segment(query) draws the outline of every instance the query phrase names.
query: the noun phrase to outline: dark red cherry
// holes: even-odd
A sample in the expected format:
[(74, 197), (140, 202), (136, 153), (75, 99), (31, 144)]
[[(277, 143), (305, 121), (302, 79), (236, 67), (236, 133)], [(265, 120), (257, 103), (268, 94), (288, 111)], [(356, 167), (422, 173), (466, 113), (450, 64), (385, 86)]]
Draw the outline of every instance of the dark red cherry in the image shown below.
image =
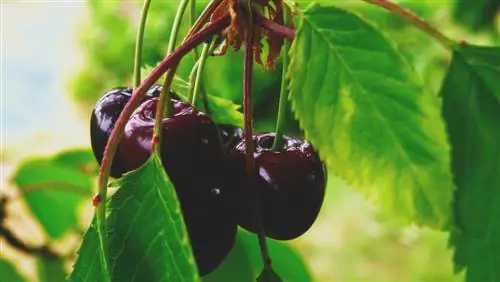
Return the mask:
[[(162, 119), (161, 157), (163, 166), (175, 187), (179, 200), (191, 243), (200, 273), (204, 275), (216, 268), (228, 254), (234, 243), (237, 227), (235, 215), (229, 209), (229, 205), (233, 197), (225, 177), (226, 169), (225, 157), (222, 150), (215, 124), (204, 113), (200, 112), (188, 104), (172, 99), (173, 116)], [(145, 101), (134, 113), (127, 123), (120, 149), (126, 169), (131, 170), (137, 168), (145, 162), (150, 155), (151, 149), (151, 142), (155, 119), (154, 119), (158, 98)]]
[[(287, 240), (296, 238), (302, 235), (312, 226), (318, 215), (324, 199), (326, 180), (326, 172), (317, 152), (309, 142), (300, 139), (284, 136), (284, 147), (281, 151), (271, 150), (275, 136), (274, 132), (254, 135), (255, 149), (254, 157), (256, 166), (255, 187), (258, 192), (263, 226), (268, 237), (280, 240)], [(229, 166), (231, 170), (230, 174), (233, 185), (239, 187), (239, 207), (238, 224), (251, 232), (258, 232), (258, 224), (254, 216), (255, 208), (251, 200), (251, 193), (246, 185), (245, 154), (246, 149), (245, 142), (241, 141), (229, 154)]]
[[(127, 102), (129, 101), (133, 92), (133, 88), (117, 87), (105, 93), (97, 102), (91, 114), (90, 126), (91, 146), (95, 157), (100, 165), (103, 155), (104, 149), (108, 141), (110, 135), (118, 118)], [(112, 177), (118, 178), (126, 171), (124, 168), (123, 163), (119, 154), (115, 154), (110, 173)], [(154, 85), (147, 93), (146, 96), (142, 101), (150, 99), (159, 95), (161, 91), (161, 86)]]
[(233, 149), (243, 138), (243, 130), (240, 128), (233, 125), (225, 124), (220, 124), (219, 127), (223, 149), (225, 153), (227, 153)]

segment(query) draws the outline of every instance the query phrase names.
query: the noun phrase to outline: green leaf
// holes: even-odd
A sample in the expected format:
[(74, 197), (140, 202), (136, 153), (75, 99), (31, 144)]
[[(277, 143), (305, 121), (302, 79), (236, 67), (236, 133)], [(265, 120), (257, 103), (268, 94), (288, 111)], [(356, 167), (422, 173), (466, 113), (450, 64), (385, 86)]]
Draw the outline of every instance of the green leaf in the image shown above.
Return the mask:
[(53, 260), (49, 260), (42, 258), (37, 258), (36, 262), (37, 266), (38, 282), (65, 282), (67, 277), (65, 266), (65, 261), (58, 259)]
[(367, 196), (376, 200), (386, 209), (418, 223), (440, 228), (449, 225), (451, 209), (452, 185), (449, 164), (449, 151), (437, 97), (424, 89), (412, 68), (376, 29), (354, 14), (332, 7), (313, 4), (300, 14), (300, 26), (290, 52), (291, 61), (288, 73), (290, 80), (290, 97), (295, 114), (304, 130), (305, 134), (336, 173)]
[(98, 174), (99, 167), (98, 163), (95, 158), (93, 152), (89, 149), (73, 149), (58, 153), (52, 160), (56, 163), (77, 170), (90, 175), (95, 176)]
[[(116, 182), (119, 186), (117, 192), (109, 199), (108, 219), (109, 259), (111, 280), (120, 282), (131, 281), (199, 281), (197, 270), (192, 253), (175, 191), (173, 186), (165, 172), (158, 157), (154, 154), (143, 166), (136, 170), (126, 174)], [(70, 281), (101, 281), (103, 274), (99, 253), (99, 243), (95, 219), (85, 235), (70, 277)]]
[(258, 270), (255, 266), (251, 257), (250, 248), (259, 248), (256, 245), (252, 246), (247, 244), (242, 234), (242, 229), (239, 229), (237, 235), (234, 246), (231, 251), (219, 267), (211, 273), (203, 277), (201, 281), (206, 282), (234, 281), (243, 282), (255, 282), (255, 278)]
[[(263, 267), (258, 241), (256, 235), (240, 228), (238, 232), (234, 247), (221, 266), (212, 273), (202, 278), (204, 282), (232, 281), (245, 282), (249, 282), (256, 281), (256, 279), (262, 271)], [(304, 261), (292, 247), (291, 245), (271, 239), (267, 239), (267, 244), (270, 255), (273, 261), (273, 269), (284, 281), (291, 282), (308, 282), (312, 281), (312, 277)]]
[(455, 4), (453, 14), (455, 20), (469, 28), (473, 30), (488, 29), (495, 30), (495, 19), (500, 12), (500, 0), (475, 0), (473, 1), (455, 1), (454, 4)]
[(263, 270), (261, 274), (257, 277), (257, 281), (260, 282), (282, 282), (283, 280), (277, 275), (275, 271), (271, 269), (270, 271)]
[(69, 166), (60, 164), (50, 159), (34, 159), (24, 163), (19, 167), (12, 180), (24, 195), (24, 198), (31, 211), (41, 224), (49, 236), (56, 239), (64, 235), (64, 234), (78, 225), (77, 209), (84, 199), (90, 199), (93, 185), (93, 178)]
[[(208, 105), (209, 105), (211, 112), (211, 118), (215, 123), (220, 124), (228, 124), (243, 127), (243, 114), (238, 110), (241, 108), (240, 105), (234, 103), (230, 100), (218, 96), (207, 94)], [(189, 87), (189, 83), (184, 80), (179, 76), (175, 76), (172, 85), (172, 90), (176, 92), (180, 99), (187, 102), (187, 95)], [(196, 106), (199, 109), (206, 112), (202, 99), (198, 99)], [(142, 69), (142, 73), (149, 74), (152, 69), (151, 67), (147, 67)]]
[[(271, 239), (266, 239), (270, 256), (272, 260), (272, 266), (277, 275), (283, 280), (289, 282), (309, 282), (313, 281), (311, 274), (305, 262), (297, 251), (289, 244)], [(253, 263), (255, 267), (256, 275), (262, 271), (263, 265), (256, 235), (242, 230), (242, 237), (250, 252)]]
[(455, 254), (454, 258), (457, 271), (466, 268), (467, 281), (500, 281), (500, 134), (500, 86), (499, 82), (500, 74), (500, 48), (465, 46), (454, 51), (452, 62), (442, 88), (443, 104), (443, 114), (447, 123), (448, 131), (452, 146), (452, 164), (456, 187), (454, 203), (455, 219), (455, 228), (452, 234), (451, 240), (455, 247)]
[(22, 282), (26, 281), (18, 272), (14, 265), (8, 261), (2, 258), (0, 258), (0, 281), (17, 282)]
[[(211, 117), (214, 122), (218, 124), (229, 124), (234, 125), (239, 127), (243, 127), (243, 114), (239, 110), (240, 106), (227, 99), (212, 95), (207, 95), (207, 98), (211, 112)], [(204, 111), (206, 110), (200, 98), (196, 106)]]

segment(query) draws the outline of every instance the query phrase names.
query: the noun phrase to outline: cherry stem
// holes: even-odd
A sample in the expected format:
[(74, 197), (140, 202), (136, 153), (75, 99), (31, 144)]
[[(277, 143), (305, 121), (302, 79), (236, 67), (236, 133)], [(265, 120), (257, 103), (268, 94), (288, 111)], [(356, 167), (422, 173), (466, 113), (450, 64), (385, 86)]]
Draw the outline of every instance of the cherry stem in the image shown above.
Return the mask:
[(144, 34), (145, 27), (148, 13), (150, 5), (151, 0), (145, 0), (141, 14), (139, 27), (137, 32), (135, 49), (134, 66), (134, 87), (138, 87), (141, 82), (141, 70), (142, 54), (142, 50)]
[[(171, 93), (170, 88), (173, 78), (175, 74), (175, 70), (170, 70), (168, 72), (163, 85), (162, 91), (161, 91), (157, 108), (155, 115), (155, 123), (153, 135), (158, 138), (157, 143), (153, 142), (153, 149), (156, 148), (159, 154), (159, 147), (154, 145), (160, 142), (161, 136), (161, 128), (162, 120), (164, 115), (168, 117), (172, 115)], [(172, 29), (170, 34), (169, 43), (167, 49), (167, 55), (169, 55), (175, 48), (177, 42), (177, 38), (179, 34), (181, 22), (187, 7), (190, 0), (181, 0), (177, 8), (176, 14), (172, 25)]]
[(268, 252), (264, 228), (262, 223), (258, 191), (255, 185), (255, 161), (254, 157), (255, 145), (253, 141), (252, 124), (252, 83), (253, 61), (253, 40), (251, 34), (247, 35), (244, 57), (244, 75), (243, 82), (244, 90), (243, 94), (244, 120), (244, 140), (246, 149), (245, 158), (247, 178), (248, 179), (247, 186), (252, 196), (252, 201), (254, 208), (254, 217), (258, 223), (258, 240), (265, 271), (270, 270), (271, 268), (271, 261)]
[(444, 47), (448, 49), (452, 49), (454, 45), (454, 41), (444, 35), (433, 26), (408, 9), (401, 6), (388, 0), (362, 0), (368, 3), (381, 7), (393, 13), (414, 25), (421, 30), (434, 38), (441, 43)]
[[(189, 0), (189, 8), (188, 6), (189, 12), (189, 22), (190, 26), (193, 26), (195, 21), (196, 9), (196, 0)], [(194, 60), (197, 61), (198, 59), (198, 51), (196, 47), (193, 51)]]
[[(196, 21), (191, 28), (188, 33), (184, 38), (183, 43), (194, 34), (200, 30), (205, 23), (209, 20), (211, 15), (216, 9), (220, 4), (223, 0), (212, 0), (205, 8), (198, 19)], [(174, 64), (167, 73), (163, 86), (162, 92), (169, 90), (172, 83), (174, 79), (176, 71), (178, 67), (180, 61)], [(160, 96), (160, 100), (164, 105), (165, 98), (161, 99)], [(163, 96), (170, 95), (170, 92), (163, 94)], [(167, 103), (167, 107), (171, 107), (171, 103)], [(169, 112), (170, 108), (167, 108), (167, 117)], [(169, 102), (171, 97), (168, 98)]]
[(190, 101), (193, 106), (196, 105), (196, 101), (198, 97), (201, 90), (202, 82), (202, 76), (205, 64), (208, 57), (210, 47), (210, 43), (205, 43), (202, 50), (200, 57), (198, 61), (198, 64), (196, 72), (196, 76), (194, 82), (193, 89), (193, 93), (190, 93), (191, 97)]
[[(278, 34), (292, 41), (294, 40), (296, 34), (295, 30), (284, 25), (281, 25), (275, 22), (270, 20), (262, 15), (259, 15), (260, 23), (262, 26), (268, 30)], [(286, 23), (286, 18), (285, 21)]]
[[(274, 150), (281, 150), (283, 147), (283, 135), (285, 130), (286, 122), (286, 118), (288, 95), (288, 82), (287, 75), (289, 55), (288, 54), (290, 46), (290, 42), (285, 40), (283, 48), (281, 51), (283, 60), (282, 65), (282, 75), (280, 93), (279, 103), (275, 137), (272, 148)], [(285, 5), (284, 9), (285, 15), (284, 20), (284, 24), (287, 25), (289, 24), (289, 9)]]
[(189, 83), (188, 89), (187, 100), (189, 102), (191, 102), (193, 98), (195, 81), (196, 79), (196, 75), (200, 61), (198, 61), (200, 60), (196, 61), (189, 75), (189, 79), (188, 83)]
[(111, 164), (115, 154), (117, 147), (123, 136), (125, 126), (130, 117), (142, 98), (144, 97), (147, 91), (163, 74), (194, 48), (206, 40), (225, 29), (230, 24), (230, 17), (228, 16), (216, 20), (206, 25), (201, 31), (189, 38), (155, 67), (151, 72), (134, 91), (129, 101), (124, 107), (117, 120), (108, 140), (104, 151), (98, 178), (98, 186), (99, 190), (98, 194), (102, 200), (97, 206), (97, 221), (100, 246), (100, 250), (104, 271), (107, 275), (104, 277), (105, 281), (110, 281), (107, 254), (107, 239), (106, 235), (107, 231), (106, 211), (107, 199), (107, 188)]

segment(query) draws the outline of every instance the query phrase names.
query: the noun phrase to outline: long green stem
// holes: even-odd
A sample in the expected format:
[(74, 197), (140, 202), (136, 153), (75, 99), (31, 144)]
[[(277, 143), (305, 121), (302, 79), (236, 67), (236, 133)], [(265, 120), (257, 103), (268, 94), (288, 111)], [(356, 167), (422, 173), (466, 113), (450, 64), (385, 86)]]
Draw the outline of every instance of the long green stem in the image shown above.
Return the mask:
[(188, 90), (186, 98), (187, 98), (187, 102), (188, 100), (190, 103), (193, 98), (195, 83), (197, 71), (198, 69), (199, 61), (200, 60), (196, 61), (190, 73), (188, 78), (188, 82), (189, 86), (188, 85)]
[[(190, 26), (193, 26), (195, 22), (196, 10), (196, 0), (189, 0), (189, 22)], [(198, 51), (196, 47), (193, 51), (194, 60), (197, 61), (198, 59)]]
[(139, 86), (141, 82), (141, 74), (142, 54), (142, 50), (144, 34), (145, 27), (151, 0), (145, 0), (142, 11), (139, 25), (136, 38), (135, 52), (134, 61), (134, 88)]
[[(288, 81), (287, 77), (288, 63), (288, 54), (290, 46), (290, 42), (287, 40), (285, 40), (283, 48), (281, 51), (283, 56), (281, 85), (279, 103), (278, 110), (278, 114), (276, 128), (276, 134), (272, 149), (277, 150), (281, 150), (283, 146), (283, 135), (285, 130), (286, 122), (286, 118), (288, 95)], [(284, 18), (284, 24), (286, 27), (289, 23), (289, 9), (285, 5), (284, 10), (285, 15)]]
[(438, 41), (447, 49), (452, 49), (454, 45), (454, 41), (444, 35), (433, 26), (415, 14), (411, 11), (399, 5), (388, 0), (361, 0), (366, 2), (383, 8), (395, 14), (400, 17), (404, 20), (409, 22), (424, 32), (435, 38)]
[[(199, 17), (195, 22), (184, 39), (183, 42), (185, 41), (202, 28), (204, 24), (208, 22), (212, 13), (215, 11), (222, 2), (222, 0), (212, 0), (205, 8)], [(178, 62), (167, 72), (165, 81), (162, 89), (169, 89), (171, 84), (174, 79), (175, 73), (177, 69), (179, 63)]]
[(195, 47), (220, 32), (229, 25), (230, 19), (228, 16), (214, 21), (209, 24), (202, 30), (188, 39), (178, 48), (157, 65), (138, 87), (134, 91), (129, 101), (124, 107), (117, 120), (106, 145), (104, 151), (98, 178), (98, 187), (99, 191), (97, 195), (100, 199), (97, 205), (97, 221), (99, 242), (101, 250), (99, 252), (102, 260), (105, 276), (102, 281), (110, 281), (107, 254), (107, 238), (106, 234), (107, 228), (106, 223), (107, 189), (110, 169), (117, 147), (123, 136), (125, 126), (133, 112), (138, 105), (140, 100), (144, 97), (147, 91), (167, 70), (171, 68), (184, 56)]
[(193, 93), (190, 93), (190, 101), (192, 105), (196, 105), (196, 101), (199, 95), (201, 89), (202, 81), (202, 76), (205, 64), (208, 57), (210, 47), (210, 43), (205, 43), (202, 50), (201, 55), (198, 61), (198, 64), (195, 78), (193, 88)]
[(187, 7), (190, 0), (181, 0), (178, 6), (178, 8), (175, 16), (170, 35), (169, 42), (167, 49), (167, 55), (171, 53), (175, 48), (180, 29), (181, 22)]
[[(162, 122), (164, 116), (168, 117), (172, 115), (171, 93), (170, 88), (173, 76), (169, 76), (167, 73), (159, 99), (155, 115), (155, 124), (153, 132), (153, 139), (154, 141), (152, 146), (153, 150), (159, 154), (160, 146), (155, 146), (161, 142)], [(187, 7), (190, 0), (181, 0), (178, 6), (177, 10), (172, 27), (170, 35), (169, 42), (167, 49), (167, 55), (169, 55), (175, 48), (180, 29), (181, 22)], [(173, 71), (172, 69), (167, 72), (170, 73)]]

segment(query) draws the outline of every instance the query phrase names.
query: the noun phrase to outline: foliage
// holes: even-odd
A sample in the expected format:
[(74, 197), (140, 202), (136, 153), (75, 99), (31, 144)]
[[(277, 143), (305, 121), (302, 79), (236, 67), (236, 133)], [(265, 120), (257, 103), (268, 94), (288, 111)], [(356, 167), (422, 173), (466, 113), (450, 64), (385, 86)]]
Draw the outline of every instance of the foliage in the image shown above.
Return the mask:
[(81, 204), (84, 200), (89, 199), (93, 189), (93, 177), (85, 172), (97, 166), (90, 152), (75, 151), (67, 153), (64, 152), (52, 158), (42, 158), (29, 160), (20, 165), (12, 180), (24, 195), (24, 199), (33, 214), (38, 220), (49, 236), (55, 239), (60, 238), (68, 232), (74, 230), (78, 227), (78, 219), (76, 207)]
[(15, 268), (13, 264), (1, 258), (0, 261), (0, 277), (1, 281), (20, 282), (24, 281), (24, 279), (18, 272)]
[(495, 26), (495, 21), (500, 13), (500, 0), (478, 0), (476, 1), (456, 1), (454, 9), (454, 16), (457, 21), (461, 23), (465, 26), (470, 28), (474, 30), (478, 30), (487, 29), (493, 30), (497, 29)]
[[(289, 79), (289, 101), (294, 115), (288, 115), (288, 129), (304, 135), (318, 150), (332, 172), (391, 213), (413, 223), (449, 233), (456, 272), (464, 272), (466, 281), (500, 281), (500, 275), (500, 165), (500, 48), (469, 45), (465, 41), (436, 50), (432, 36), (420, 38), (421, 31), (403, 19), (373, 6), (353, 4), (347, 0), (334, 6), (312, 3), (302, 10), (295, 11), (296, 35), (290, 53), (291, 65), (284, 71), (278, 61), (277, 72), (268, 72), (257, 66), (253, 71), (256, 131), (274, 130), (281, 72), (286, 72)], [(69, 277), (71, 281), (99, 281), (108, 274), (112, 281), (255, 281), (256, 277), (261, 281), (314, 281), (314, 274), (291, 244), (267, 240), (275, 274), (265, 276), (255, 235), (239, 229), (235, 245), (224, 263), (214, 272), (202, 278), (198, 275), (175, 190), (155, 154), (141, 168), (126, 174), (110, 187), (115, 193), (108, 200), (106, 237), (109, 241), (109, 274), (105, 269), (98, 251), (101, 247), (95, 218), (90, 222)], [(80, 208), (83, 202), (89, 204), (98, 168), (91, 151), (87, 149), (65, 151), (51, 157), (31, 158), (21, 163), (10, 180), (19, 192), (51, 243), (79, 232)], [(82, 42), (87, 49), (86, 65), (73, 80), (72, 89), (76, 99), (92, 105), (106, 89), (130, 83), (135, 35), (135, 14), (139, 6), (137, 2), (88, 0), (91, 19), (84, 27)], [(209, 58), (202, 79), (212, 117), (216, 122), (241, 126), (243, 52), (229, 51), (226, 56)], [(500, 4), (499, 0), (480, 0), (449, 3), (421, 1), (402, 4), (426, 18), (433, 18), (442, 10), (453, 10), (452, 18), (472, 31), (481, 30), (489, 43), (498, 38), (498, 28), (495, 24)], [(176, 3), (169, 1), (153, 1), (144, 44), (144, 66), (154, 65), (163, 58)], [(37, 277), (40, 281), (63, 281), (68, 274), (64, 267), (66, 257), (50, 258), (36, 253)], [(187, 79), (194, 62), (193, 56), (187, 56), (181, 63), (173, 88), (186, 101)], [(25, 281), (9, 261), (0, 261), (0, 281)], [(207, 111), (200, 98), (196, 107)], [(197, 14), (207, 2), (198, 2)], [(186, 23), (182, 29), (180, 41), (187, 30)], [(1, 219), (7, 217), (2, 208)]]
[[(288, 75), (290, 79), (290, 95), (295, 113), (305, 131), (306, 136), (320, 151), (324, 159), (328, 161), (336, 173), (396, 213), (422, 224), (443, 227), (449, 224), (452, 187), (449, 171), (448, 146), (445, 139), (443, 123), (440, 117), (437, 98), (423, 87), (411, 68), (376, 30), (354, 15), (332, 7), (313, 5), (300, 14), (301, 24), (291, 50), (291, 62)], [(318, 123), (317, 120), (329, 120), (328, 124)]]
[[(109, 210), (107, 216), (108, 224), (110, 273), (111, 281), (198, 281), (198, 275), (175, 191), (157, 156), (153, 154), (151, 158), (139, 169), (126, 174), (115, 183), (117, 191), (109, 201)], [(95, 219), (84, 237), (73, 271), (70, 277), (70, 281), (98, 281), (108, 275), (103, 268), (98, 251), (100, 247)]]
[(500, 120), (500, 85), (498, 81), (500, 74), (500, 48), (492, 48), (472, 46), (463, 46), (456, 49), (453, 54), (453, 60), (441, 91), (443, 98), (443, 114), (447, 122), (449, 135), (452, 144), (453, 170), (457, 187), (454, 203), (456, 226), (452, 233), (452, 242), (456, 248), (455, 257), (456, 266), (459, 270), (467, 268), (467, 281), (500, 281), (500, 269), (496, 266), (500, 264), (499, 250), (500, 246), (500, 220), (498, 216), (500, 212), (500, 129), (498, 125)]

